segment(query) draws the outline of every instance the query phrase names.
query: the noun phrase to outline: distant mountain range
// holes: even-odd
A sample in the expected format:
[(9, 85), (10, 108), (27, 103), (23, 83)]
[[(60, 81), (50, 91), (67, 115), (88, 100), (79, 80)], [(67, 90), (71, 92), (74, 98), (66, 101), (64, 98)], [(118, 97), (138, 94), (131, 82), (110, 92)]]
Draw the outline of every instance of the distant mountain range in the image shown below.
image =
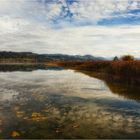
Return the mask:
[(11, 52), (3, 51), (1, 52), (0, 53), (0, 59), (23, 59), (21, 58), (26, 59), (26, 58), (29, 59), (35, 59), (40, 62), (49, 61), (55, 61), (59, 60), (68, 61), (80, 61), (95, 60), (105, 60), (105, 58), (101, 57), (95, 57), (91, 55), (83, 55), (85, 56), (79, 55), (72, 55), (56, 54), (40, 54), (29, 52)]
[(75, 61), (79, 61), (94, 60), (104, 60), (104, 58), (100, 57), (95, 57), (91, 55), (83, 55), (85, 56), (79, 55), (71, 55), (57, 54), (46, 54), (42, 55), (38, 55), (40, 56), (44, 56), (44, 58), (52, 60), (66, 60), (70, 61), (69, 60)]

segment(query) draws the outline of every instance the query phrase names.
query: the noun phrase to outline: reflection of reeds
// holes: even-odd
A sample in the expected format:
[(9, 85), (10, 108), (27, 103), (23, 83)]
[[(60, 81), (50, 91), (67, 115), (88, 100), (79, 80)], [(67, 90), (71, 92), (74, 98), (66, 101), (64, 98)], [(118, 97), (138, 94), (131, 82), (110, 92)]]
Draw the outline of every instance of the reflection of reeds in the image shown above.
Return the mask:
[(124, 82), (128, 84), (135, 85), (140, 83), (140, 61), (92, 61), (80, 62), (76, 62), (70, 61), (72, 62), (60, 62), (59, 65), (69, 68), (73, 68), (74, 69), (87, 71), (94, 72), (102, 73), (102, 74), (106, 75), (105, 77), (111, 80), (115, 80), (120, 82), (120, 81)]
[(42, 64), (0, 64), (0, 71), (5, 71), (3, 72), (10, 71), (31, 71), (39, 69), (46, 69), (46, 66)]

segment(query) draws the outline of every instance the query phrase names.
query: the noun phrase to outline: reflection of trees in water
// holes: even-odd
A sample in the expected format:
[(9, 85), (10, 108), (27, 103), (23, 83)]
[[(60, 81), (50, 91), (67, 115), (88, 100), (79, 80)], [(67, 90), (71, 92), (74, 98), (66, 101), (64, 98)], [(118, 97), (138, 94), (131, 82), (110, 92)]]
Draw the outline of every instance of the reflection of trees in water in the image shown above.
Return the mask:
[[(126, 98), (135, 100), (139, 101), (140, 99), (140, 94), (139, 96), (140, 90), (140, 89), (137, 85), (136, 87), (132, 86), (128, 86), (124, 84), (122, 83), (124, 82), (118, 83), (120, 82), (115, 82), (112, 77), (112, 80), (111, 78), (109, 79), (105, 77), (100, 74), (95, 73), (91, 72), (87, 72), (83, 71), (81, 72), (84, 73), (92, 77), (94, 77), (102, 80), (106, 82), (107, 85), (113, 93), (117, 94)], [(32, 71), (40, 69), (41, 70), (62, 70), (62, 68), (60, 67), (52, 67), (42, 64), (36, 64), (32, 65), (28, 64), (29, 65), (25, 65), (21, 64), (23, 65), (17, 64), (19, 65), (0, 65), (0, 71), (6, 72), (7, 71)]]
[(125, 84), (122, 80), (121, 82), (121, 79), (117, 81), (112, 78), (114, 77), (110, 78), (109, 78), (103, 75), (104, 74), (96, 73), (92, 72), (82, 71), (82, 73), (86, 73), (85, 74), (90, 76), (93, 77), (103, 80), (112, 92), (112, 93), (117, 94), (124, 97), (125, 98), (134, 100), (139, 101), (140, 101), (140, 87), (138, 86), (129, 85)]
[(60, 70), (63, 68), (57, 67), (52, 67), (42, 64), (15, 64), (17, 65), (13, 64), (14, 65), (10, 64), (6, 64), (8, 65), (1, 64), (0, 67), (0, 71), (5, 72), (10, 71), (8, 72), (17, 71), (32, 71), (40, 69), (43, 70), (49, 70), (47, 69), (52, 70)]
[(106, 82), (107, 85), (113, 93), (117, 94), (124, 97), (128, 99), (137, 100), (135, 101), (140, 101), (140, 88), (139, 87), (129, 86), (122, 84), (115, 83), (111, 82)]

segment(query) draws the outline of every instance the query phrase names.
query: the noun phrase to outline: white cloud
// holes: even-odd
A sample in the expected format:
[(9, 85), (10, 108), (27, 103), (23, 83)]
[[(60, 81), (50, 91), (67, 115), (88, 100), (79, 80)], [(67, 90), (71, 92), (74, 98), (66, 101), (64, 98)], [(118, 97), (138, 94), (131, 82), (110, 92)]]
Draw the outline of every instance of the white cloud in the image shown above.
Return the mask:
[[(38, 0), (1, 0), (0, 3), (0, 51), (4, 50), (11, 51), (31, 51), (39, 53), (53, 53), (76, 54), (90, 54), (98, 56), (102, 56), (106, 57), (111, 56), (127, 54), (127, 53), (132, 54), (138, 57), (140, 53), (140, 26), (117, 26), (111, 27), (91, 26), (87, 26), (83, 27), (81, 26), (71, 27), (67, 26), (63, 23), (64, 28), (58, 29), (50, 28), (48, 25), (52, 19), (58, 16), (61, 11), (61, 3), (58, 4), (50, 2), (49, 4), (42, 3), (38, 3)], [(138, 1), (134, 1), (130, 4), (129, 0), (85, 0), (79, 0), (81, 3), (74, 3), (71, 5), (69, 5), (71, 12), (76, 13), (74, 17), (76, 22), (92, 20), (95, 24), (99, 20), (106, 17), (111, 17), (113, 12), (118, 11), (123, 13), (121, 14), (125, 16), (129, 15), (123, 12), (129, 9), (136, 9), (140, 7)], [(63, 0), (63, 5), (67, 6), (64, 0)]]
[(22, 30), (24, 26), (27, 26), (28, 25), (28, 21), (23, 19), (17, 18), (11, 18), (8, 16), (2, 16), (4, 17), (0, 17), (0, 34), (9, 33), (17, 32)]
[(58, 30), (50, 29), (34, 25), (27, 27), (26, 25), (26, 29), (21, 32), (1, 35), (0, 39), (1, 45), (1, 50), (20, 51), (31, 51), (39, 53), (53, 53), (74, 54), (91, 54), (97, 56), (111, 57), (111, 56), (127, 54), (132, 54), (138, 57), (140, 52), (140, 46), (139, 48), (140, 40), (140, 26), (131, 27), (127, 26), (117, 27), (104, 27), (98, 26), (90, 27), (92, 26), (86, 27), (64, 28), (65, 29)]
[[(112, 13), (117, 12), (123, 13), (128, 10), (133, 9), (139, 9), (140, 7), (140, 1), (138, 0), (76, 0), (79, 2), (73, 2), (72, 4), (68, 4), (67, 5), (66, 0), (47, 0), (49, 1), (43, 0), (1, 0), (0, 3), (0, 15), (8, 15), (8, 16), (24, 18), (38, 22), (41, 22), (48, 23), (53, 20), (61, 18), (62, 15), (66, 15), (66, 12), (69, 10), (73, 15), (74, 22), (85, 22), (89, 21), (93, 23), (97, 23), (100, 19), (105, 18), (112, 16)], [(62, 10), (65, 6), (65, 9), (61, 15), (62, 11)], [(64, 19), (62, 19), (63, 23)]]

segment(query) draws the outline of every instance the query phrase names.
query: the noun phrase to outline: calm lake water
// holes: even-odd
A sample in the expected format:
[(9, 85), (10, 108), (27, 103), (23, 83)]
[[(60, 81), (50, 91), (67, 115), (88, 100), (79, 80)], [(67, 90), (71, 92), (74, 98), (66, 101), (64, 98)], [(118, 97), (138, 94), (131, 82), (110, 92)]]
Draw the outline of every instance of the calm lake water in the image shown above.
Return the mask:
[(0, 138), (140, 138), (140, 100), (136, 98), (131, 98), (131, 96), (127, 96), (125, 89), (121, 88), (121, 92), (125, 91), (125, 95), (115, 92), (114, 94), (105, 82), (100, 80), (72, 70), (61, 70), (49, 69), (47, 70), (24, 71), (6, 72), (0, 72)]

